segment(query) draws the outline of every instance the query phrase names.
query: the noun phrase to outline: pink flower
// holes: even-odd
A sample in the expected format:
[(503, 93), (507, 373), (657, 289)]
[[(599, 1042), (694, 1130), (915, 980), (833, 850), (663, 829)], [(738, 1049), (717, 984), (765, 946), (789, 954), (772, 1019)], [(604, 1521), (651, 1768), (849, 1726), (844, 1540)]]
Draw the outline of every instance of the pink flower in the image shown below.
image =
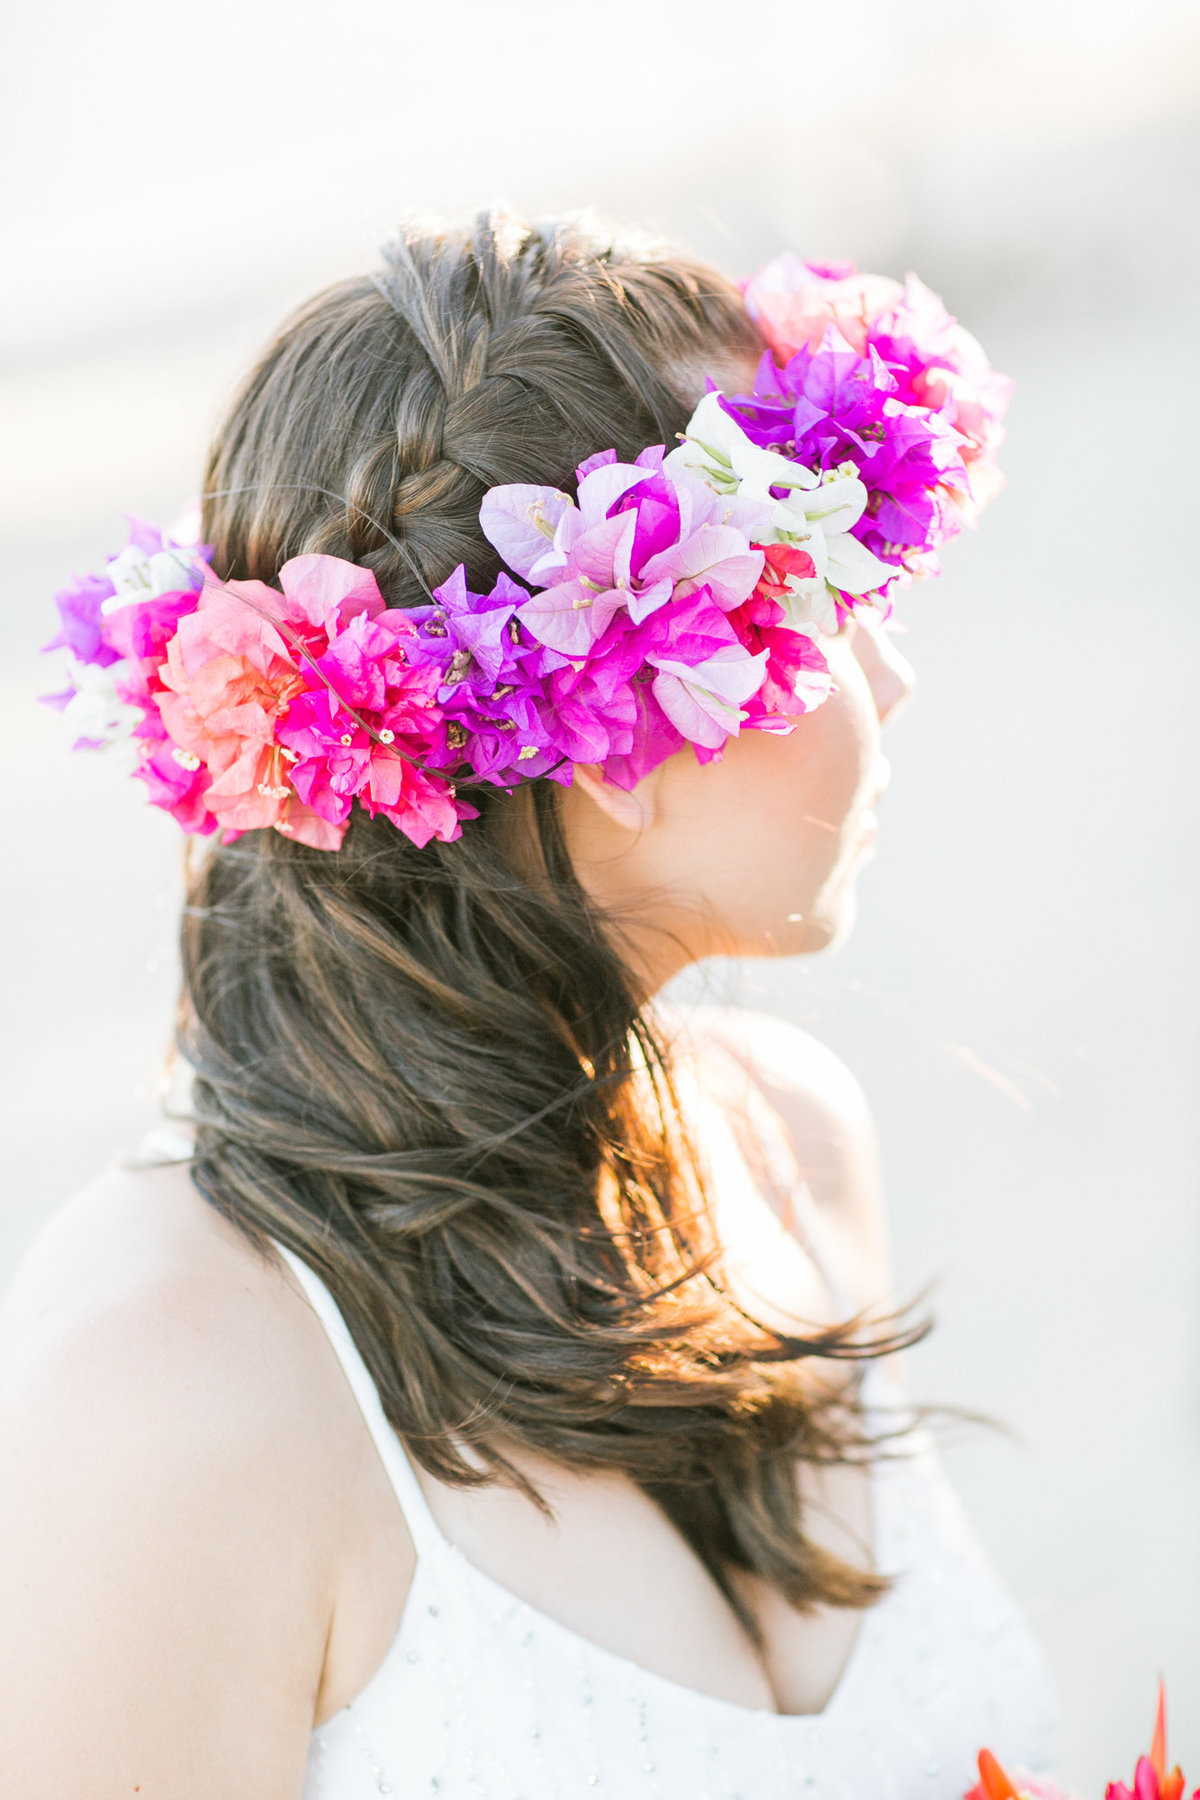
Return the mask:
[(210, 583), (171, 639), (163, 669), (159, 711), (174, 748), (191, 766), (202, 765), (211, 778), (203, 799), (226, 834), (271, 826), (318, 848), (338, 847), (356, 797), (371, 812), (382, 811), (418, 844), (456, 835), (464, 808), (443, 781), (413, 768), (438, 735), (437, 670), (408, 664), (404, 643), (416, 641), (415, 628), (402, 611), (387, 611), (372, 572), (332, 557), (308, 556), (289, 561), (280, 572), (281, 593), (259, 582)]
[(873, 342), (907, 387), (901, 397), (943, 411), (961, 437), (960, 453), (969, 479), (965, 490), (956, 483), (953, 498), (962, 523), (974, 524), (983, 508), (1001, 491), (1004, 482), (996, 463), (996, 453), (1005, 439), (1002, 421), (1014, 390), (1011, 379), (992, 369), (979, 342), (949, 314), (938, 296), (911, 274), (907, 278), (901, 301), (883, 310), (872, 326)]
[(761, 552), (753, 549), (744, 527), (748, 509), (730, 504), (684, 471), (664, 471), (661, 446), (642, 452), (635, 464), (621, 464), (611, 452), (580, 465), (577, 504), (557, 490), (518, 485), (495, 488), (485, 497), (480, 514), (482, 529), (511, 568), (541, 589), (517, 609), (517, 617), (537, 641), (571, 659), (586, 657), (620, 612), (639, 624), (672, 599), (682, 599), (703, 587), (726, 610), (740, 603), (752, 590), (762, 568)]
[[(372, 815), (381, 811), (419, 847), (435, 836), (447, 841), (459, 835), (459, 820), (464, 812), (443, 780), (425, 775), (410, 758), (425, 754), (428, 740), (413, 731), (412, 697), (380, 712), (377, 730), (389, 733), (388, 742), (381, 742), (325, 688), (306, 690), (290, 707), (276, 734), (291, 767), (291, 782), (303, 802), (319, 817), (344, 830), (355, 799)], [(419, 676), (426, 695), (436, 684), (436, 670), (420, 670)]]
[[(833, 325), (859, 358), (875, 352), (898, 381), (897, 402), (941, 415), (956, 434), (965, 477), (949, 471), (942, 492), (944, 504), (954, 509), (955, 525), (971, 524), (1003, 485), (995, 457), (1003, 438), (1002, 420), (1012, 394), (1012, 381), (991, 368), (979, 343), (949, 314), (940, 298), (910, 273), (903, 286), (890, 278), (860, 273), (850, 264), (826, 266), (804, 263), (790, 252), (765, 265), (744, 287), (746, 305), (780, 364), (787, 364), (802, 350), (815, 356), (822, 346), (826, 327)], [(885, 522), (880, 532), (908, 545), (916, 540), (890, 533)]]
[(817, 264), (804, 261), (788, 251), (769, 262), (743, 286), (746, 309), (780, 362), (785, 363), (802, 348), (818, 352), (828, 327), (834, 324), (859, 357), (866, 355), (869, 322), (902, 299), (904, 291), (899, 283), (887, 277), (857, 272), (853, 263)]
[(730, 736), (737, 735), (746, 716), (744, 705), (763, 683), (769, 658), (766, 651), (751, 652), (742, 641), (726, 613), (715, 604), (707, 588), (654, 614), (640, 626), (615, 626), (596, 660), (598, 674), (610, 659), (634, 701), (628, 745), (615, 742), (604, 760), (605, 773), (620, 785), (631, 787), (668, 755), (690, 742), (699, 754), (719, 752)]
[(793, 728), (796, 718), (821, 705), (831, 692), (832, 682), (827, 662), (815, 637), (785, 624), (785, 608), (779, 601), (759, 591), (729, 618), (748, 654), (766, 653), (766, 678), (747, 703), (745, 726), (787, 735)]

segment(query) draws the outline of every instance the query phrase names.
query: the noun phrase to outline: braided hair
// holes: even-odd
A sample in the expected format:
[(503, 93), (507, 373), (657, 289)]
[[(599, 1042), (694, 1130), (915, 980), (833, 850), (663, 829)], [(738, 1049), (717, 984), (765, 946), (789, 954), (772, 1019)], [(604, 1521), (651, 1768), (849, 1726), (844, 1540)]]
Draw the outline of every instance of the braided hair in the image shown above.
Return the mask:
[(254, 370), (213, 448), (206, 476), (206, 534), (223, 559), (222, 576), (272, 579), (288, 556), (323, 551), (371, 566), (390, 605), (416, 604), (461, 561), (471, 584), (490, 583), (500, 566), (479, 528), (478, 509), (486, 488), (506, 481), (572, 485), (574, 468), (599, 445), (631, 458), (654, 440), (672, 443), (709, 371), (758, 355), (760, 343), (731, 286), (704, 266), (627, 249), (595, 229), (563, 223), (533, 231), (498, 213), (481, 219), (470, 233), (406, 234), (387, 249), (383, 273), (337, 285), (317, 297), (291, 320)]
[[(848, 1328), (788, 1338), (748, 1320), (723, 1290), (704, 1219), (703, 1195), (674, 1106), (669, 1065), (609, 926), (574, 876), (559, 821), (557, 786), (542, 779), (507, 795), (485, 786), (473, 793), (481, 812), (458, 842), (417, 849), (384, 820), (355, 814), (339, 854), (318, 853), (267, 830), (212, 848), (194, 874), (184, 921), (180, 1046), (195, 1070), (196, 1180), (204, 1196), (263, 1250), (273, 1236), (316, 1267), (339, 1301), (394, 1426), (427, 1468), (447, 1482), (525, 1481), (505, 1450), (520, 1445), (577, 1468), (622, 1470), (662, 1506), (751, 1627), (731, 1572), (762, 1575), (796, 1604), (868, 1605), (884, 1584), (806, 1537), (796, 1461), (847, 1459), (865, 1448), (854, 1405), (815, 1397), (804, 1359), (868, 1353)], [(683, 429), (704, 382), (760, 351), (735, 289), (709, 268), (569, 221), (535, 229), (496, 213), (465, 231), (409, 232), (388, 252), (383, 272), (322, 293), (286, 324), (239, 393), (209, 457), (203, 527), (219, 574), (270, 581), (290, 556), (325, 551), (371, 567), (390, 605), (417, 604), (461, 562), (473, 587), (488, 587), (498, 567), (477, 521), (484, 489), (505, 482), (571, 485), (576, 464), (613, 445), (624, 460)]]

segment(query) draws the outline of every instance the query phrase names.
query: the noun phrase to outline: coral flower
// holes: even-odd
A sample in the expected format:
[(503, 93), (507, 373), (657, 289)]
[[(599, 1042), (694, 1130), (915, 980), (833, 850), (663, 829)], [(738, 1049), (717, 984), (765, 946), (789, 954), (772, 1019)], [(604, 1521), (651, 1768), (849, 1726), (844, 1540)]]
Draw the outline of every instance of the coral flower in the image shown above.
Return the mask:
[[(1181, 1800), (1186, 1783), (1178, 1765), (1167, 1772), (1166, 1708), (1164, 1683), (1159, 1682), (1156, 1718), (1149, 1755), (1137, 1758), (1132, 1790), (1121, 1782), (1109, 1783), (1104, 1800)], [(1198, 1788), (1191, 1798), (1195, 1800), (1200, 1793)]]
[(1015, 1778), (1010, 1776), (988, 1749), (982, 1749), (978, 1756), (980, 1782), (965, 1795), (963, 1800), (1071, 1800), (1064, 1789), (1048, 1777), (1030, 1775), (1022, 1771)]
[(275, 734), (277, 721), (304, 689), (304, 678), (278, 629), (240, 599), (257, 600), (258, 582), (206, 587), (196, 611), (182, 620), (171, 641), (162, 673), (164, 690), (158, 705), (168, 734), (176, 748), (204, 765), (213, 777), (208, 794), (208, 806), (226, 832), (268, 827), (287, 819), (292, 792)]
[[(1185, 1786), (1184, 1777), (1177, 1766), (1167, 1773), (1165, 1688), (1159, 1681), (1156, 1718), (1149, 1755), (1138, 1758), (1132, 1789), (1119, 1781), (1107, 1784), (1105, 1800), (1182, 1800)], [(963, 1800), (1067, 1800), (1062, 1789), (1046, 1777), (1026, 1775), (1023, 1771), (1011, 1777), (988, 1749), (982, 1749), (978, 1756), (980, 1782), (965, 1795)], [(1200, 1800), (1200, 1788), (1192, 1794), (1192, 1800)]]

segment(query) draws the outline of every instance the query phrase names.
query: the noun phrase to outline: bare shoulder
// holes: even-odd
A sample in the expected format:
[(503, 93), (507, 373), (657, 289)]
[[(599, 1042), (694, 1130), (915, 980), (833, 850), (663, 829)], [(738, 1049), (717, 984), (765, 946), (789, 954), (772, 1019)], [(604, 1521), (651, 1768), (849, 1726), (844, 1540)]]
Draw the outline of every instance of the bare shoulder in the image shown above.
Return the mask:
[(250, 1242), (212, 1210), (195, 1189), (185, 1164), (145, 1169), (115, 1169), (98, 1178), (55, 1215), (34, 1240), (0, 1302), (0, 1389), (10, 1406), (32, 1397), (40, 1407), (78, 1405), (84, 1414), (101, 1399), (108, 1429), (116, 1429), (125, 1408), (144, 1420), (157, 1405), (169, 1413), (186, 1386), (194, 1432), (254, 1433), (265, 1412), (275, 1412), (281, 1389), (295, 1383), (296, 1359), (306, 1341), (302, 1303), (276, 1262), (258, 1254)]
[(859, 1083), (842, 1060), (815, 1037), (785, 1019), (763, 1011), (731, 1005), (700, 1004), (677, 1008), (672, 1014), (701, 1052), (713, 1046), (729, 1055), (777, 1104), (782, 1103), (798, 1118), (801, 1114), (825, 1137), (835, 1135), (844, 1139), (859, 1135), (873, 1142), (874, 1130), (868, 1103)]
[(181, 1759), (194, 1770), (195, 1792), (298, 1793), (336, 1605), (340, 1470), (362, 1467), (357, 1425), (319, 1325), (286, 1275), (208, 1207), (182, 1167), (110, 1172), (69, 1203), (35, 1239), (0, 1306), (0, 1682), (11, 1704), (0, 1730), (0, 1790), (26, 1793), (81, 1792), (84, 1766), (100, 1792), (116, 1791), (131, 1756), (147, 1774), (146, 1791), (194, 1792), (176, 1782)]
[(100, 1175), (49, 1219), (30, 1245), (0, 1301), (0, 1323), (7, 1341), (49, 1354), (54, 1344), (64, 1348), (71, 1338), (119, 1318), (148, 1322), (158, 1302), (172, 1308), (186, 1299), (190, 1305), (257, 1284), (265, 1291), (278, 1282), (278, 1271), (256, 1254), (249, 1242), (207, 1205), (191, 1181), (189, 1165), (178, 1163), (144, 1168), (114, 1168)]
[(87, 1469), (137, 1469), (141, 1481), (187, 1479), (203, 1469), (209, 1504), (225, 1515), (228, 1530), (250, 1532), (259, 1520), (311, 1537), (323, 1498), (335, 1509), (343, 1496), (329, 1493), (331, 1478), (362, 1431), (324, 1332), (286, 1269), (212, 1209), (193, 1185), (187, 1164), (109, 1171), (67, 1204), (36, 1237), (0, 1302), (0, 1411), (9, 1430), (31, 1449), (53, 1437)]
[(799, 1169), (824, 1218), (847, 1246), (847, 1264), (856, 1272), (847, 1285), (854, 1291), (879, 1296), (890, 1288), (888, 1243), (875, 1129), (866, 1095), (846, 1064), (816, 1038), (777, 1015), (738, 1006), (698, 1005), (680, 1008), (668, 1016), (703, 1063), (733, 1071), (732, 1090), (740, 1079), (765, 1101), (787, 1132)]

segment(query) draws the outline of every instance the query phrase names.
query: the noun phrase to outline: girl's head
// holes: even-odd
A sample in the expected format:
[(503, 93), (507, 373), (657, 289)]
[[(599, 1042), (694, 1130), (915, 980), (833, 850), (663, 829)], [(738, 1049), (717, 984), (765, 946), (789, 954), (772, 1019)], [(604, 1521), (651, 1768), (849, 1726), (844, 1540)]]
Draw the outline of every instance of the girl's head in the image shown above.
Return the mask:
[[(318, 551), (370, 567), (389, 606), (419, 605), (461, 563), (470, 586), (487, 591), (501, 566), (479, 525), (480, 503), (488, 488), (508, 482), (570, 487), (576, 465), (602, 447), (629, 461), (651, 441), (674, 443), (709, 381), (736, 392), (750, 387), (763, 343), (736, 290), (713, 271), (642, 245), (621, 246), (592, 228), (559, 225), (539, 233), (503, 217), (482, 222), (472, 234), (413, 235), (393, 247), (383, 276), (342, 284), (307, 306), (285, 329), (244, 388), (210, 456), (203, 531), (221, 576), (273, 581), (288, 558)], [(881, 786), (876, 721), (886, 706), (864, 675), (881, 657), (856, 658), (853, 623), (825, 643), (837, 676), (833, 698), (803, 720), (794, 739), (747, 731), (714, 763), (700, 764), (686, 746), (627, 792), (584, 764), (566, 794), (551, 793), (575, 871), (622, 933), (640, 982), (654, 987), (688, 960), (711, 953), (767, 954), (819, 949), (843, 932), (852, 914), (854, 877), (868, 848), (870, 807)], [(528, 808), (484, 796), (484, 807), (517, 856)]]
[[(336, 855), (264, 829), (212, 847), (194, 874), (184, 928), (183, 1048), (196, 1073), (197, 1183), (253, 1239), (287, 1242), (322, 1272), (348, 1317), (394, 1423), (427, 1466), (451, 1481), (479, 1480), (478, 1462), (516, 1479), (504, 1446), (525, 1445), (578, 1466), (622, 1469), (659, 1500), (725, 1588), (734, 1566), (760, 1573), (797, 1602), (866, 1603), (880, 1585), (806, 1542), (798, 1515), (795, 1458), (841, 1456), (856, 1441), (854, 1421), (801, 1378), (805, 1356), (861, 1354), (848, 1330), (784, 1337), (749, 1320), (725, 1293), (699, 1171), (675, 1111), (669, 1063), (642, 1004), (665, 977), (696, 956), (817, 949), (846, 928), (880, 778), (878, 723), (907, 680), (870, 634), (845, 624), (827, 642), (835, 692), (789, 735), (744, 731), (715, 762), (679, 750), (626, 790), (583, 763), (569, 788), (548, 779), (471, 790), (479, 814), (456, 839), (417, 846), (387, 821), (356, 809)], [(389, 607), (417, 606), (462, 563), (471, 588), (486, 591), (500, 567), (478, 519), (486, 490), (515, 482), (571, 490), (577, 464), (612, 447), (624, 462), (682, 433), (709, 378), (733, 392), (747, 387), (764, 344), (738, 291), (710, 268), (570, 222), (535, 230), (494, 216), (467, 232), (411, 233), (390, 253), (383, 275), (336, 286), (294, 316), (251, 374), (216, 439), (206, 475), (203, 530), (219, 578), (273, 582), (287, 559), (323, 552), (370, 568)]]

